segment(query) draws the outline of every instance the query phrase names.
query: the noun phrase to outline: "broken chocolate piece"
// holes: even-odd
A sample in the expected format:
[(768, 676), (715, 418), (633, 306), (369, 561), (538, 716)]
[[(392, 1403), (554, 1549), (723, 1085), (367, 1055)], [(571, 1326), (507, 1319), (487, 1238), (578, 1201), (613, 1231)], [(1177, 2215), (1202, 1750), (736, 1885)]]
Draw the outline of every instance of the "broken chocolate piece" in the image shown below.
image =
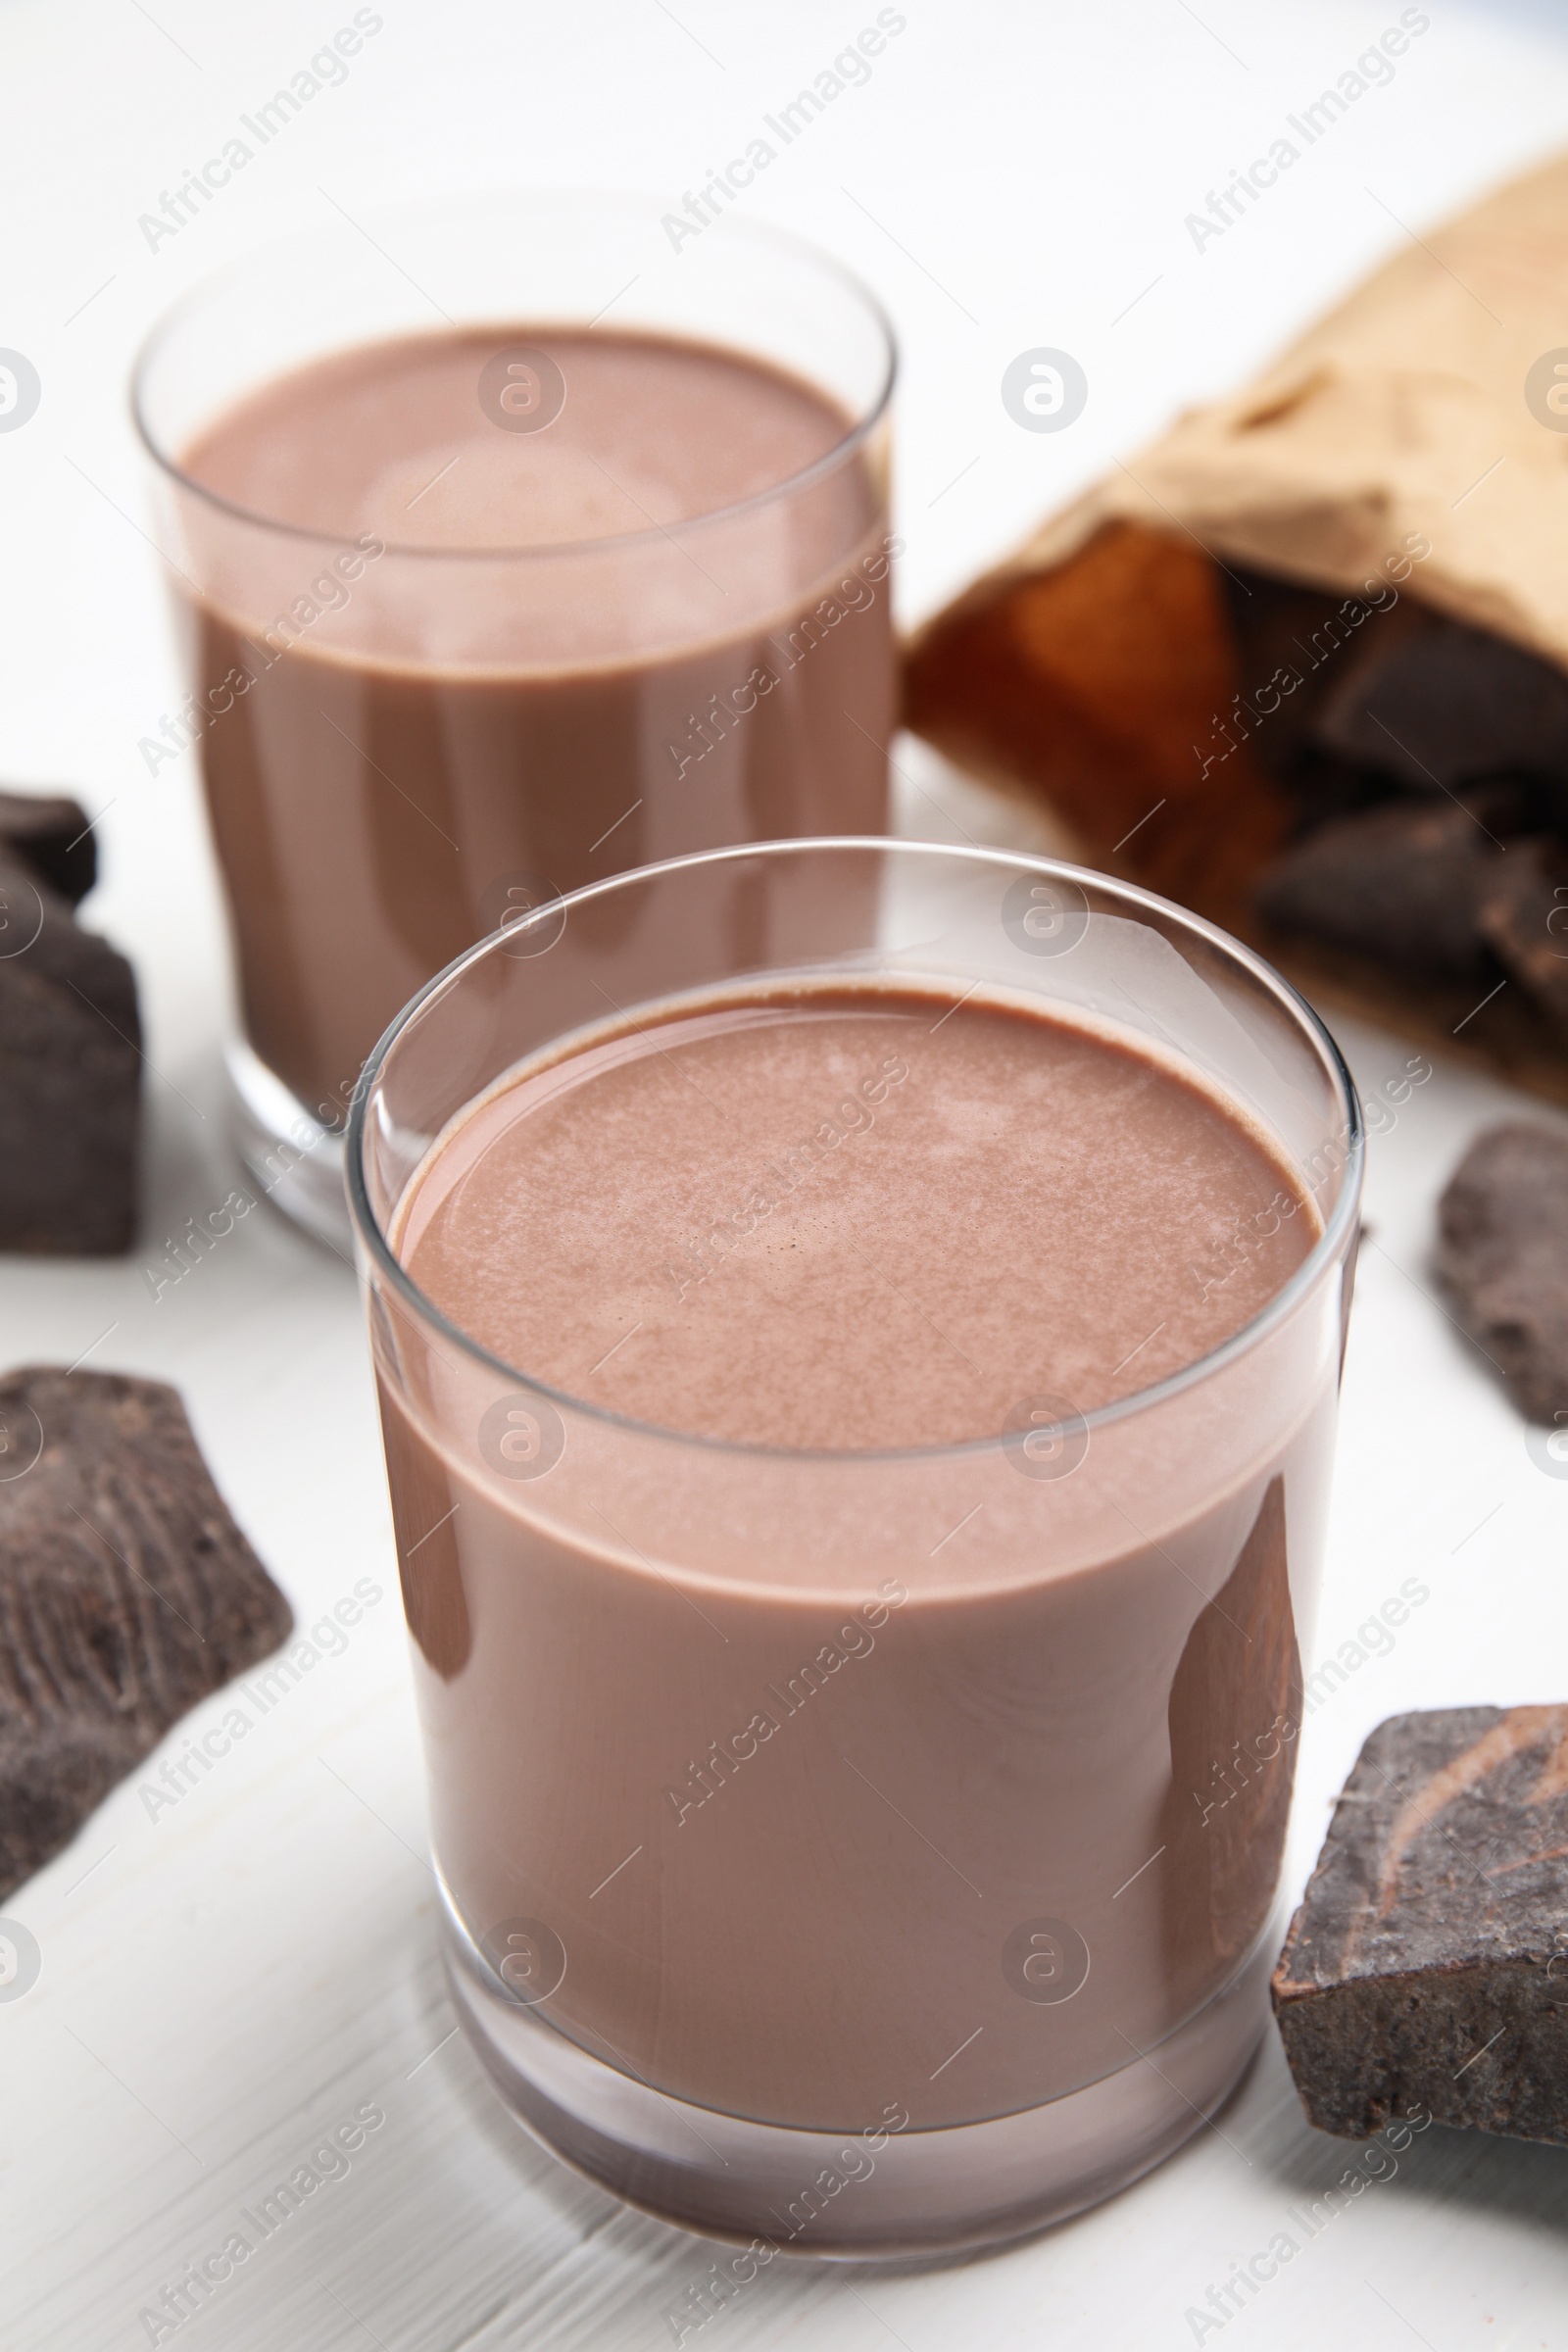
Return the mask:
[(140, 1032), (134, 976), (129, 963), (100, 937), (76, 925), (68, 903), (20, 861), (0, 856), (0, 1250), (55, 1253), (106, 1254), (129, 1249), (134, 1234), (140, 1072)]
[(0, 1378), (0, 1899), (69, 1842), (92, 1809), (194, 1703), (273, 1650), (292, 1629), (292, 1612), (237, 1527), (210, 1478), (174, 1388), (127, 1376), (33, 1367)]
[(1402, 800), (1325, 823), (1268, 865), (1254, 889), (1254, 903), (1265, 919), (1280, 929), (1348, 948), (1399, 972), (1474, 979), (1488, 968), (1488, 950), (1479, 924), (1483, 900), (1499, 854), (1497, 843), (1478, 816), (1454, 804)]
[[(1258, 706), (1277, 703), (1269, 684), (1278, 683), (1277, 707), (1259, 713), (1251, 748), (1257, 760), (1280, 780), (1298, 788), (1305, 772), (1318, 762), (1359, 774), (1365, 761), (1343, 762), (1320, 739), (1317, 721), (1326, 698), (1370, 652), (1386, 658), (1396, 641), (1429, 626), (1428, 615), (1386, 581), (1380, 585), (1378, 603), (1226, 565), (1227, 599), (1236, 644), (1238, 677), (1245, 706), (1258, 713)], [(1381, 773), (1365, 787), (1387, 796), (1387, 778)]]
[(1296, 839), (1336, 818), (1355, 814), (1373, 806), (1387, 806), (1391, 798), (1388, 779), (1349, 765), (1308, 745), (1298, 758), (1287, 782), (1299, 810)]
[(1463, 1322), (1507, 1379), (1508, 1395), (1526, 1417), (1551, 1426), (1560, 1410), (1568, 1414), (1568, 1134), (1532, 1122), (1509, 1122), (1486, 1132), (1466, 1152), (1440, 1200), (1438, 1270), (1459, 1306)]
[(1405, 602), (1399, 627), (1379, 626), (1384, 614), (1364, 628), (1330, 682), (1312, 723), (1320, 747), (1352, 762), (1373, 767), (1412, 789), (1448, 788), (1505, 769), (1553, 779), (1568, 771), (1568, 676), (1537, 656), (1475, 627), (1426, 612)]
[(1501, 962), (1546, 1011), (1568, 1029), (1568, 852), (1555, 840), (1510, 842), (1506, 858), (1497, 862), (1486, 891), (1480, 916), (1481, 930)]
[(1362, 2139), (1421, 2105), (1439, 2122), (1568, 2145), (1568, 1705), (1465, 1708), (1406, 1714), (1384, 1723), (1368, 1740), (1339, 1802), (1318, 1863), (1271, 1982), (1275, 2011), (1294, 2080), (1310, 2122), (1323, 2131)]
[(97, 875), (96, 839), (84, 809), (76, 800), (64, 795), (23, 795), (0, 790), (0, 848), (13, 854), (8, 863), (19, 858), (73, 907), (93, 888)]

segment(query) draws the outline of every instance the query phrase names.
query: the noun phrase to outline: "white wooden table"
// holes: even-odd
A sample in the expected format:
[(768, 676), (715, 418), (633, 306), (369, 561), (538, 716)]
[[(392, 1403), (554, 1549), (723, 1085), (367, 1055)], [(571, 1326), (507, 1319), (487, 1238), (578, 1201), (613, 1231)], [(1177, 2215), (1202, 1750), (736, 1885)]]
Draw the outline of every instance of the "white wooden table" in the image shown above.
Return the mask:
[[(228, 1014), (222, 933), (188, 757), (150, 778), (137, 751), (178, 692), (122, 389), (130, 351), (153, 316), (196, 275), (262, 235), (428, 186), (522, 181), (696, 187), (875, 18), (871, 4), (765, 12), (728, 0), (605, 0), (591, 11), (496, 0), (389, 0), (341, 85), (323, 88), (193, 221), (151, 244), (137, 221), (350, 21), (347, 3), (240, 11), (216, 0), (11, 0), (0, 14), (7, 226), (0, 339), (39, 368), (40, 410), (0, 443), (0, 775), (77, 788), (101, 818), (107, 877), (90, 913), (136, 959), (150, 1030), (145, 1247), (122, 1264), (0, 1262), (2, 1358), (125, 1367), (178, 1382), (216, 1477), (310, 1632), (364, 1578), (382, 1595), (205, 1778), (154, 1807), (161, 1767), (235, 1701), (209, 1701), (5, 1909), (38, 1939), (39, 1981), (0, 2009), (0, 2346), (7, 2352), (112, 2352), (156, 2340), (244, 2352), (656, 2347), (713, 2250), (625, 2211), (544, 2157), (503, 2114), (455, 2032), (434, 1963), (434, 1912), (386, 1500), (352, 1276), (270, 1214), (248, 1217), (191, 1276), (154, 1300), (140, 1265), (232, 1185), (217, 1053)], [(909, 0), (906, 29), (757, 184), (755, 205), (844, 251), (886, 294), (906, 345), (900, 513), (911, 617), (1183, 402), (1226, 383), (1402, 233), (1568, 133), (1568, 49), (1544, 9), (1441, 5), (1399, 67), (1240, 227), (1198, 251), (1183, 220), (1399, 15), (1318, 0), (1131, 0), (1104, 12), (1005, 0)], [(776, 2266), (690, 2344), (950, 2347), (1359, 2346), (1498, 2352), (1568, 2343), (1568, 2155), (1433, 2129), (1311, 2235), (1301, 2217), (1358, 2154), (1306, 2129), (1272, 2040), (1232, 2107), (1159, 2173), (1094, 2215), (990, 2261), (906, 2274)], [(1311, 1665), (1335, 1654), (1410, 1576), (1431, 1589), (1383, 1655), (1364, 1651), (1304, 1732), (1290, 1880), (1298, 1888), (1359, 1740), (1399, 1707), (1568, 1697), (1567, 1488), (1532, 1465), (1518, 1420), (1433, 1298), (1427, 1263), (1436, 1195), (1469, 1135), (1518, 1102), (1503, 1087), (1445, 1066), (1374, 1143), (1326, 1591)], [(1000, 405), (1002, 368), (1040, 344), (1072, 350), (1089, 374), (1088, 410), (1060, 436), (1021, 433)], [(350, 2149), (266, 2241), (245, 2215), (343, 2125)], [(255, 2249), (174, 2328), (139, 2317), (238, 2231)], [(1284, 2231), (1293, 2257), (1222, 2329), (1188, 2315)], [(1364, 1091), (1381, 1091), (1410, 1048), (1359, 1026), (1342, 1032)], [(905, 821), (942, 835), (941, 789), (916, 765)]]

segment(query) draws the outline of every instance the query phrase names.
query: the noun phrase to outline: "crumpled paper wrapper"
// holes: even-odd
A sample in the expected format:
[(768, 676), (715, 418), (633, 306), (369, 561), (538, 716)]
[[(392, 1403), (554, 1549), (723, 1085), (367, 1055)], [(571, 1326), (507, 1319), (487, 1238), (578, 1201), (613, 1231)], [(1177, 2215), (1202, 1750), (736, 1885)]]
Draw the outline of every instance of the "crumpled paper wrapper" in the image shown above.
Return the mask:
[[(1550, 422), (1553, 357), (1568, 357), (1568, 161), (1557, 158), (1398, 253), (1240, 393), (1193, 412), (1056, 515), (919, 631), (906, 650), (906, 721), (951, 760), (989, 782), (1046, 803), (1084, 861), (1145, 882), (1262, 945), (1321, 1001), (1366, 1013), (1447, 1046), (1462, 1009), (1324, 953), (1270, 940), (1250, 908), (1250, 883), (1295, 823), (1295, 804), (1248, 750), (1257, 680), (1240, 678), (1223, 574), (1234, 567), (1350, 597), (1385, 584), (1568, 669), (1568, 431)], [(1568, 1101), (1568, 1044), (1511, 988), (1453, 1046), (1503, 1062), (1523, 1081)]]

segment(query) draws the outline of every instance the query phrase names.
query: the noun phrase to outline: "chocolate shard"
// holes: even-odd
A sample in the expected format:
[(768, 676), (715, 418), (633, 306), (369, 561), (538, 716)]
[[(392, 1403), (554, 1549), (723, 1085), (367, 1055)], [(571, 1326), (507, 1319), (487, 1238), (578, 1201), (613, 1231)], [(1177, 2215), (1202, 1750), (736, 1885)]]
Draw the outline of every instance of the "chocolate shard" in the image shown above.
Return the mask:
[(1485, 1133), (1466, 1152), (1440, 1200), (1437, 1269), (1459, 1308), (1463, 1322), (1506, 1378), (1508, 1395), (1526, 1417), (1551, 1426), (1560, 1410), (1568, 1414), (1568, 1134), (1534, 1122), (1507, 1122)]
[(1324, 750), (1385, 773), (1411, 789), (1450, 788), (1504, 769), (1555, 779), (1568, 770), (1568, 677), (1552, 664), (1485, 631), (1430, 612), (1420, 614), (1420, 626), (1383, 627), (1376, 619), (1361, 632), (1343, 668), (1333, 676), (1313, 717), (1313, 736)]
[(175, 1389), (129, 1376), (31, 1367), (0, 1377), (0, 1900), (69, 1842), (92, 1809), (194, 1703), (273, 1650), (292, 1629), (291, 1611), (234, 1522), (209, 1476)]
[(1510, 842), (1506, 858), (1497, 862), (1487, 884), (1480, 915), (1481, 930), (1501, 963), (1555, 1021), (1568, 1030), (1568, 851), (1555, 839)]
[(1484, 819), (1484, 799), (1476, 797), (1476, 814), (1464, 806), (1405, 799), (1329, 821), (1272, 861), (1254, 887), (1254, 904), (1265, 920), (1279, 929), (1348, 949), (1401, 973), (1474, 979), (1489, 969), (1487, 943), (1481, 929), (1481, 908), (1500, 851)]
[[(1244, 704), (1254, 711), (1273, 704), (1257, 720), (1251, 746), (1255, 759), (1279, 779), (1298, 789), (1317, 764), (1358, 772), (1365, 764), (1358, 757), (1347, 766), (1321, 739), (1318, 717), (1332, 689), (1374, 650), (1386, 658), (1396, 641), (1427, 629), (1430, 617), (1407, 597), (1397, 597), (1386, 582), (1379, 603), (1336, 594), (1260, 572), (1226, 566), (1227, 601), (1236, 644), (1238, 681)], [(1380, 773), (1367, 787), (1387, 793), (1387, 778)]]
[(1568, 2145), (1568, 1705), (1465, 1708), (1406, 1714), (1384, 1723), (1369, 1739), (1342, 1794), (1318, 1862), (1271, 1983), (1274, 2008), (1293, 2076), (1309, 2120), (1321, 2130), (1361, 2139), (1420, 2106), (1443, 2123)]
[(96, 839), (84, 809), (75, 799), (62, 795), (25, 795), (0, 790), (0, 844), (71, 906), (76, 906), (93, 887), (97, 877)]
[(66, 901), (17, 859), (0, 856), (0, 1250), (51, 1253), (108, 1254), (129, 1249), (134, 1234), (140, 1080), (140, 1030), (134, 975), (128, 961), (96, 934), (78, 927)]
[(1374, 806), (1387, 806), (1391, 797), (1388, 779), (1364, 768), (1355, 767), (1307, 746), (1296, 760), (1288, 784), (1299, 811), (1298, 838), (1339, 817), (1350, 816)]

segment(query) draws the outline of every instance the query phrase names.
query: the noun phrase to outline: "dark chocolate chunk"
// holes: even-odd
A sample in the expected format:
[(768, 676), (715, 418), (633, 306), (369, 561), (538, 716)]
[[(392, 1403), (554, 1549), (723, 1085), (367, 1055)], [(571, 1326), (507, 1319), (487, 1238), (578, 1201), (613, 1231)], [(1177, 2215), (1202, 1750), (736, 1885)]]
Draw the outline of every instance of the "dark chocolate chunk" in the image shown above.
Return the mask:
[(1339, 1801), (1325, 1844), (1272, 1979), (1273, 2003), (1291, 2070), (1309, 2120), (1323, 2131), (1362, 2139), (1419, 2106), (1443, 2123), (1568, 2145), (1568, 1705), (1466, 1708), (1406, 1714), (1384, 1723), (1368, 1740)]
[(1568, 851), (1554, 839), (1509, 842), (1506, 857), (1494, 867), (1479, 915), (1482, 931), (1497, 957), (1532, 996), (1558, 1023), (1568, 1030)]
[(1528, 1418), (1550, 1425), (1559, 1410), (1568, 1411), (1568, 1133), (1534, 1122), (1509, 1122), (1488, 1131), (1469, 1148), (1445, 1191), (1439, 1208), (1438, 1269), (1467, 1327), (1505, 1376), (1510, 1398)]
[(1473, 979), (1488, 969), (1488, 949), (1480, 927), (1481, 906), (1500, 851), (1482, 815), (1450, 802), (1405, 799), (1325, 823), (1270, 863), (1254, 887), (1254, 902), (1265, 919), (1280, 929), (1353, 950), (1399, 972)]
[(213, 1486), (174, 1388), (127, 1376), (30, 1367), (0, 1378), (0, 1899), (69, 1842), (90, 1811), (194, 1703), (274, 1649), (292, 1629), (292, 1614)]
[(1250, 747), (1257, 760), (1280, 781), (1299, 786), (1305, 769), (1314, 763), (1313, 720), (1338, 663), (1348, 659), (1348, 648), (1370, 621), (1379, 627), (1403, 626), (1404, 603), (1379, 612), (1360, 599), (1347, 598), (1255, 572), (1227, 568), (1224, 577), (1237, 656), (1237, 683), (1243, 707), (1254, 716)]
[(0, 1250), (55, 1253), (109, 1253), (128, 1250), (134, 1234), (141, 1054), (135, 980), (129, 963), (101, 937), (76, 925), (68, 903), (19, 861), (0, 858)]
[(20, 859), (72, 906), (79, 903), (93, 887), (97, 877), (96, 839), (81, 804), (65, 795), (23, 795), (0, 790), (0, 848)]
[(1313, 734), (1323, 749), (1390, 775), (1410, 788), (1449, 787), (1505, 769), (1551, 778), (1568, 773), (1568, 676), (1535, 655), (1491, 634), (1446, 617), (1424, 612), (1419, 627), (1385, 628), (1376, 620), (1364, 628), (1326, 689), (1313, 720)]
[(1338, 817), (1351, 815), (1373, 806), (1388, 805), (1391, 796), (1388, 779), (1331, 757), (1308, 745), (1298, 757), (1287, 781), (1299, 814), (1294, 832), (1298, 838)]

